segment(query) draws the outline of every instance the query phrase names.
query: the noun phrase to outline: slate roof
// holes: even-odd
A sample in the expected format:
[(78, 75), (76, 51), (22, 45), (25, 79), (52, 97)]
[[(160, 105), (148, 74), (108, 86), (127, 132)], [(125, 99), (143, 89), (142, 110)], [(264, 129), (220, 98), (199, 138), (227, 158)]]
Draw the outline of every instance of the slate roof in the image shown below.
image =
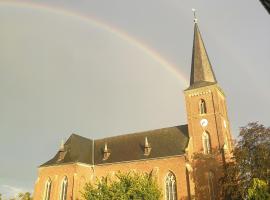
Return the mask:
[[(57, 164), (74, 162), (78, 162), (91, 164), (93, 159), (92, 154), (93, 144), (93, 140), (74, 134), (72, 134), (66, 142), (65, 142), (63, 151), (59, 150), (57, 153), (52, 159), (41, 165), (42, 166), (52, 165)], [(62, 160), (58, 160), (61, 153), (62, 153), (66, 154)]]
[[(59, 151), (52, 159), (45, 163), (40, 166), (56, 165), (60, 164), (69, 163), (80, 162), (82, 163), (99, 165), (100, 164), (120, 162), (157, 158), (171, 156), (181, 155), (185, 153), (185, 148), (187, 147), (189, 138), (188, 133), (188, 125), (182, 125), (180, 126), (170, 127), (138, 133), (123, 135), (95, 140), (94, 141), (90, 139), (74, 134), (71, 135), (64, 145), (64, 149)], [(150, 155), (146, 156), (144, 154), (144, 146), (145, 138), (146, 136), (151, 147), (151, 151)], [(107, 144), (110, 155), (107, 160), (103, 160), (103, 155), (105, 142)], [(59, 160), (60, 153), (64, 154), (63, 159)]]
[(193, 43), (192, 62), (191, 67), (190, 84), (190, 88), (195, 88), (196, 85), (202, 83), (217, 83), (216, 78), (213, 70), (205, 47), (200, 33), (199, 28), (197, 23), (195, 23), (194, 26), (194, 38)]

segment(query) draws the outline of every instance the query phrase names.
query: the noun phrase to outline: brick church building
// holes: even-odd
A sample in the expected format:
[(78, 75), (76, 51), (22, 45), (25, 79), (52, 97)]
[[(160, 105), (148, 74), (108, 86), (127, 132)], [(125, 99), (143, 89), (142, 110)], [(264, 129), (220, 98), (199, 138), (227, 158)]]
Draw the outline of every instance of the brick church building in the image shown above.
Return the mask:
[[(119, 171), (126, 172), (130, 170), (135, 170), (138, 172), (152, 172), (156, 177), (164, 200), (197, 199), (201, 200), (205, 199), (210, 200), (218, 199), (218, 195), (220, 191), (218, 180), (222, 176), (224, 168), (224, 163), (229, 159), (232, 148), (232, 138), (226, 105), (226, 98), (224, 93), (218, 84), (204, 45), (198, 26), (196, 18), (194, 21), (194, 34), (190, 82), (190, 86), (184, 91), (186, 106), (187, 120), (187, 124), (171, 127), (137, 133), (117, 136), (94, 140), (73, 134), (69, 138), (60, 148), (54, 157), (40, 166), (38, 169), (38, 177), (35, 185), (34, 196), (34, 200), (72, 200), (81, 199), (81, 192), (86, 182), (93, 182), (98, 178), (104, 176), (112, 176)], [(200, 160), (195, 156), (204, 158)]]

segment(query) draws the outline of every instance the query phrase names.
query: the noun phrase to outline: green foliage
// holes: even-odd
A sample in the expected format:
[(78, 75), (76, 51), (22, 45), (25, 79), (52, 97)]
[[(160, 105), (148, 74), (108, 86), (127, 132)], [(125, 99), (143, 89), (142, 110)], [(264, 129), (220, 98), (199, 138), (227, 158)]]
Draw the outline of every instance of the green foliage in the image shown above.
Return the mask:
[(234, 156), (230, 162), (226, 164), (226, 170), (225, 176), (221, 179), (222, 183), (224, 196), (229, 197), (232, 199), (246, 199), (248, 195), (248, 190), (253, 183), (253, 179), (257, 178), (266, 183), (269, 184), (270, 180), (270, 129), (256, 122), (253, 122), (244, 127), (240, 129), (239, 139), (236, 144), (233, 153)]
[[(8, 200), (33, 200), (32, 196), (31, 198), (31, 193), (27, 192), (23, 193), (19, 193), (17, 196), (17, 197), (11, 198)], [(2, 198), (1, 193), (0, 196), (0, 200), (2, 200)], [(3, 199), (4, 200), (5, 200), (5, 198)]]
[(157, 200), (161, 199), (161, 193), (159, 188), (157, 184), (156, 178), (151, 174), (143, 173), (144, 174), (132, 172), (126, 173), (122, 173), (118, 172), (113, 180), (108, 177), (103, 177), (94, 184), (87, 183), (82, 194), (83, 198), (86, 200), (143, 200)]
[(270, 193), (268, 191), (268, 186), (266, 182), (257, 178), (254, 178), (250, 187), (248, 190), (248, 200), (257, 200), (270, 199)]
[(31, 193), (27, 192), (25, 193), (19, 193), (18, 196), (18, 200), (32, 200)]
[[(192, 157), (193, 163), (192, 161), (193, 170), (191, 173), (195, 186), (195, 195), (190, 198), (194, 199), (205, 200), (209, 200), (210, 191), (209, 190), (208, 174), (210, 171), (214, 174), (218, 174), (222, 173), (222, 163), (220, 157), (220, 152), (217, 148), (213, 148), (210, 154), (206, 154), (201, 152), (195, 153)], [(217, 181), (214, 177), (213, 183), (214, 181), (215, 188), (212, 188), (215, 195), (216, 199), (220, 199), (220, 195), (219, 191), (221, 190), (220, 185), (215, 182)]]

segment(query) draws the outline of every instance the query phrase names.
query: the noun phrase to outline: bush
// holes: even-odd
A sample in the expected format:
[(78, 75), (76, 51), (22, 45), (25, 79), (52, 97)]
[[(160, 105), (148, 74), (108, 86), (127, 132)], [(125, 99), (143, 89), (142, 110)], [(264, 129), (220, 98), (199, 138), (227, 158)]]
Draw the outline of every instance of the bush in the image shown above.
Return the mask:
[(113, 179), (107, 176), (103, 177), (99, 180), (97, 180), (95, 184), (87, 183), (82, 194), (83, 198), (86, 200), (144, 200), (161, 200), (161, 192), (157, 184), (156, 178), (152, 174), (144, 173), (134, 173), (136, 172), (122, 173), (118, 172)]

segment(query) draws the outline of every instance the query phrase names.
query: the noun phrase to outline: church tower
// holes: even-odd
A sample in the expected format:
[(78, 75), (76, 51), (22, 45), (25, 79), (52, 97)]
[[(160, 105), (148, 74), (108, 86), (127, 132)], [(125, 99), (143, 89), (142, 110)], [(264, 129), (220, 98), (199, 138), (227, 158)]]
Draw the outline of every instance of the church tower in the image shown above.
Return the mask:
[[(203, 194), (207, 194), (206, 199), (217, 199), (218, 178), (224, 173), (224, 163), (228, 157), (229, 159), (232, 146), (231, 142), (232, 140), (226, 105), (226, 98), (224, 92), (219, 86), (208, 56), (198, 25), (196, 17), (194, 18), (194, 34), (191, 69), (190, 80), (190, 85), (184, 92), (186, 105), (188, 125), (189, 135), (190, 139), (188, 149), (188, 159), (192, 164), (194, 171), (194, 182), (196, 186), (195, 191), (196, 196), (203, 200)], [(197, 167), (194, 159), (194, 155), (201, 155), (212, 159), (211, 161), (197, 162)]]
[(231, 150), (231, 136), (226, 104), (226, 97), (223, 91), (218, 84), (203, 42), (196, 19), (195, 18), (194, 29), (194, 34), (190, 80), (190, 86), (184, 91), (186, 104), (188, 124), (191, 143), (192, 152), (199, 152), (210, 153), (212, 149), (219, 149)]

